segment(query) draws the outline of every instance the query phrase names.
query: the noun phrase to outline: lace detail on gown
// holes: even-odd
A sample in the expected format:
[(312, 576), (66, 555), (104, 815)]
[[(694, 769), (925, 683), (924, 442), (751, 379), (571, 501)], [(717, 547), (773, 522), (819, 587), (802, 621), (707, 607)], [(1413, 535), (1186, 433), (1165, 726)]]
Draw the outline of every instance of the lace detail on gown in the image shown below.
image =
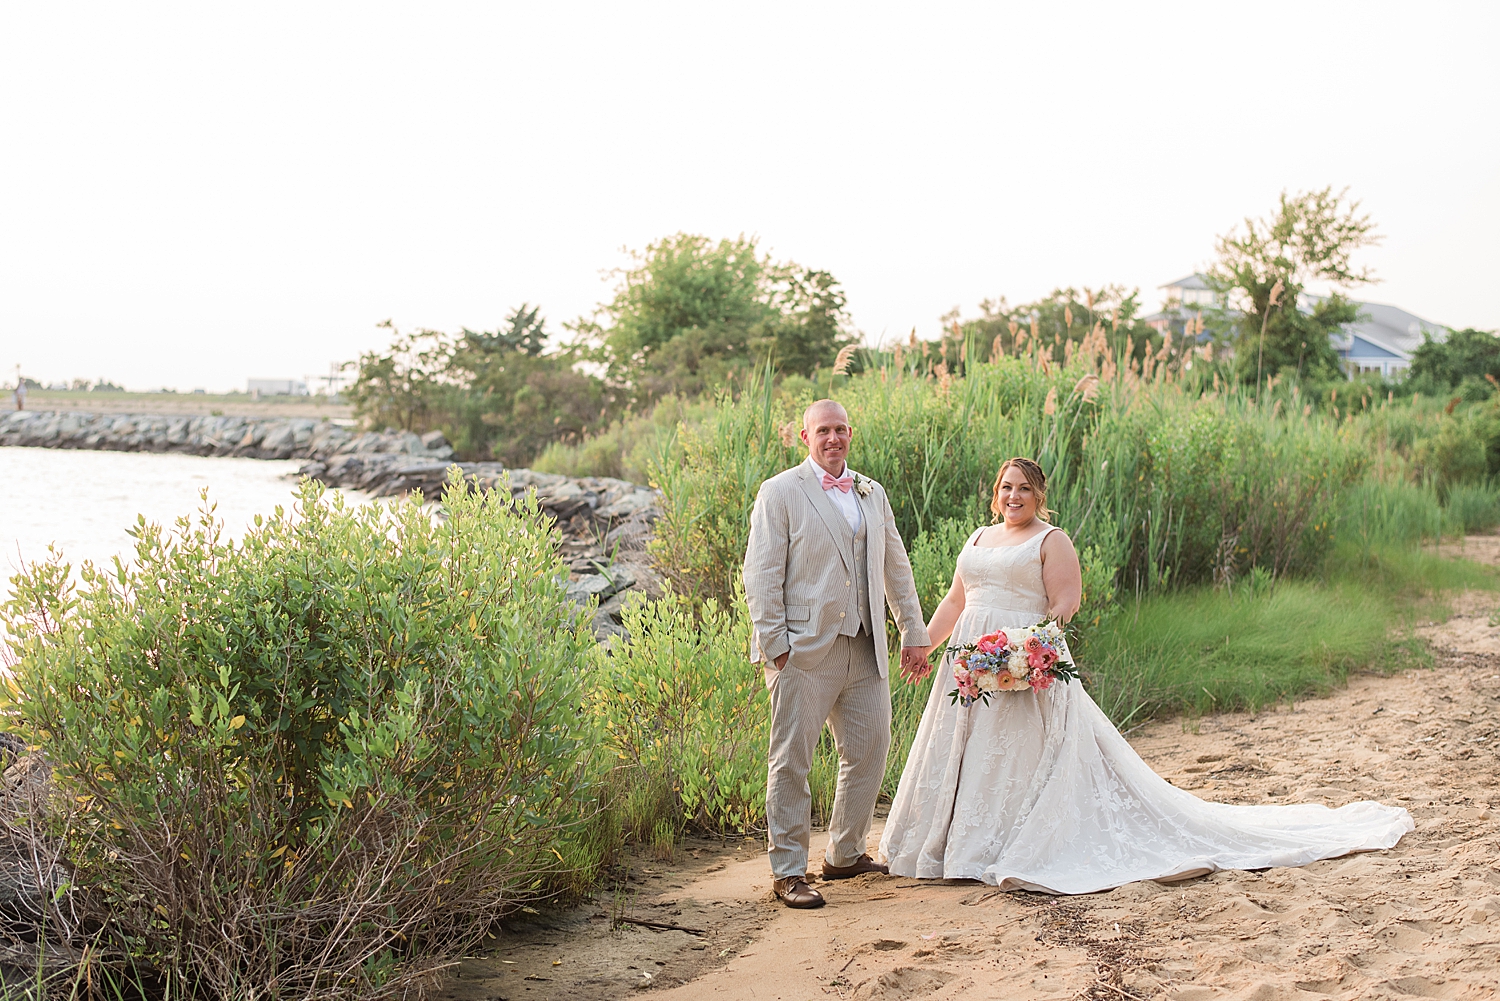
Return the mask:
[[(1252, 806), (1207, 803), (1161, 779), (1134, 751), (1076, 680), (1040, 692), (1010, 692), (966, 708), (949, 702), (952, 669), (946, 659), (940, 664), (885, 827), (880, 847), (894, 875), (924, 878), (973, 878), (1004, 888), (1063, 893), (1091, 893), (1143, 879), (1177, 878), (1216, 870), (1295, 866), (1356, 851), (1389, 848), (1415, 826), (1406, 810), (1370, 802), (1355, 802), (1335, 810), (1320, 805)], [(1016, 547), (979, 548), (973, 533), (957, 561), (956, 574), (964, 583), (966, 603), (949, 642), (961, 645), (997, 628), (1035, 625), (1047, 609), (1039, 554), (1046, 531)]]

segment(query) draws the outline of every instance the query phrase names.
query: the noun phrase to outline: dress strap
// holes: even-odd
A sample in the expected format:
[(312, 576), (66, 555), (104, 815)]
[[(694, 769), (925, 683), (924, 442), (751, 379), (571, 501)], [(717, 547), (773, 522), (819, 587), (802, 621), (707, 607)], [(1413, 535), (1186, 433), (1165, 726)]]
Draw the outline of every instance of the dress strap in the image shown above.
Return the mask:
[(1061, 530), (1056, 526), (1049, 526), (1045, 531), (1037, 536), (1036, 537), (1038, 541), (1038, 547), (1040, 550), (1040, 543), (1043, 541), (1054, 532)]
[(982, 525), (971, 534), (965, 544), (965, 548), (973, 547), (987, 526)]

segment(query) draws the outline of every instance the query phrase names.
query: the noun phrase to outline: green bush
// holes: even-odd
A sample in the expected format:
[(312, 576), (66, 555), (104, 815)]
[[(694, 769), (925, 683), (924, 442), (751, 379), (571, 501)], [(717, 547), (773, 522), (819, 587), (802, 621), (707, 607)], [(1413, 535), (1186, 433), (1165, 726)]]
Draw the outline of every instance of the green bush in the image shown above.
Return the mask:
[(911, 544), (910, 559), (917, 591), (925, 619), (929, 619), (952, 585), (956, 561), (974, 526), (956, 518), (944, 518), (935, 524), (931, 530), (919, 533)]
[(799, 461), (794, 430), (786, 426), (800, 418), (788, 401), (777, 397), (767, 371), (755, 377), (737, 399), (724, 393), (701, 426), (679, 425), (678, 434), (652, 458), (650, 482), (662, 491), (661, 514), (649, 551), (665, 577), (696, 602), (712, 598), (723, 608), (733, 603), (748, 541), (749, 511), (763, 481)]
[(744, 831), (763, 821), (767, 774), (765, 760), (769, 722), (768, 698), (760, 669), (748, 663), (749, 623), (743, 600), (723, 609), (710, 598), (695, 617), (691, 602), (669, 591), (659, 600), (632, 599), (621, 613), (630, 641), (600, 652), (591, 704), (601, 724), (603, 739), (615, 758), (614, 780), (624, 832), (642, 841), (662, 841), (655, 824), (665, 817), (672, 825), (668, 840), (688, 824), (711, 831)]
[(539, 895), (560, 863), (552, 843), (576, 818), (591, 731), (579, 710), (592, 645), (567, 600), (547, 524), (530, 500), (506, 506), (450, 489), (442, 520), (409, 503), (349, 509), (311, 482), (303, 484), (294, 513), (279, 509), (236, 544), (225, 540), (210, 508), (170, 533), (140, 520), (134, 563), (105, 570), (85, 564), (76, 592), (61, 562), (35, 566), (20, 576), (3, 618), (18, 652), (6, 720), (42, 746), (63, 789), (87, 805), (68, 836), (81, 881), (112, 903), (112, 933), (182, 990), (215, 998), (403, 998), (471, 948), (504, 910)]

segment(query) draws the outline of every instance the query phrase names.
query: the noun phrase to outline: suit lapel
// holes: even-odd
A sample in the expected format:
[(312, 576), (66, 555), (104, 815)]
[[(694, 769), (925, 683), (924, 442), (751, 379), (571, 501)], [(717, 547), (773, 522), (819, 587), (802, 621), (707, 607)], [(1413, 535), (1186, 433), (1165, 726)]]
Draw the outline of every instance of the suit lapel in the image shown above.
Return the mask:
[(873, 617), (875, 613), (876, 596), (880, 595), (883, 601), (883, 538), (878, 538), (875, 522), (875, 508), (871, 497), (861, 496), (856, 488), (854, 493), (861, 512), (863, 524), (866, 534), (866, 566), (870, 599)]
[(835, 508), (806, 464), (799, 466), (799, 481), (803, 490), (833, 537), (847, 569), (852, 571), (855, 565), (853, 554), (853, 535), (844, 516)]

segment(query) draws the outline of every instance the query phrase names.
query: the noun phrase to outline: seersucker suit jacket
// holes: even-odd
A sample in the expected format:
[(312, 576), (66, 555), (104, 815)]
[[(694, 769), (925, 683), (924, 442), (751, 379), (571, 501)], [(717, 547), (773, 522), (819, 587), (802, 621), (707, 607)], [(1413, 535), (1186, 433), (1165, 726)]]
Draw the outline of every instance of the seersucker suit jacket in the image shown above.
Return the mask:
[[(752, 510), (743, 578), (752, 625), (750, 661), (769, 665), (781, 654), (789, 651), (788, 665), (812, 667), (828, 653), (850, 613), (854, 567), (853, 534), (846, 520), (825, 494), (819, 480), (805, 461), (763, 482)], [(888, 601), (905, 646), (926, 646), (929, 642), (910, 566), (886, 493), (878, 483), (856, 474), (858, 480), (872, 485), (866, 497), (854, 491), (866, 526), (868, 590), (879, 675), (888, 676), (888, 654), (885, 630)]]

